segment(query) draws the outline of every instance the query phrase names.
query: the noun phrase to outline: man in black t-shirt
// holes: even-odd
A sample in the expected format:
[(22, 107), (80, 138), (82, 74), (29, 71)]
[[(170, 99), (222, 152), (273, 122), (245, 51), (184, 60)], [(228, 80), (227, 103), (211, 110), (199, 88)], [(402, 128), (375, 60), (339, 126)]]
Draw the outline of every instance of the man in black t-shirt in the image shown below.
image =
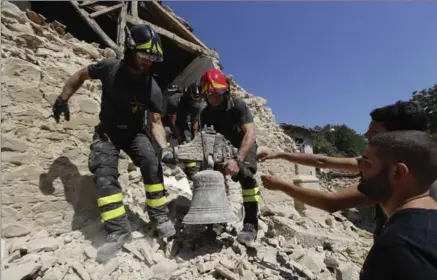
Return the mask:
[(161, 62), (163, 57), (161, 43), (159, 37), (149, 25), (136, 25), (130, 30), (126, 29), (125, 55), (123, 60), (103, 60), (80, 70), (68, 79), (61, 94), (56, 101), (53, 107), (53, 113), (57, 122), (63, 112), (67, 121), (69, 120), (68, 100), (87, 79), (99, 79), (102, 83), (101, 111), (99, 115), (100, 123), (95, 129), (88, 163), (90, 171), (94, 174), (98, 198), (97, 203), (101, 211), (101, 218), (108, 235), (105, 244), (98, 249), (96, 261), (103, 262), (115, 256), (124, 243), (131, 240), (131, 229), (123, 202), (121, 186), (118, 181), (118, 164), (120, 150), (124, 150), (140, 169), (142, 174), (147, 199), (146, 203), (148, 214), (160, 237), (169, 237), (175, 234), (175, 229), (168, 217), (167, 199), (163, 181), (161, 162), (173, 162), (172, 150), (167, 148), (164, 129), (161, 120), (163, 109), (162, 93), (149, 70), (153, 62)]
[(360, 280), (386, 280), (390, 279), (409, 280), (437, 280), (437, 202), (430, 195), (430, 186), (437, 178), (437, 141), (425, 132), (415, 131), (395, 131), (381, 133), (370, 140), (369, 145), (364, 153), (360, 167), (362, 179), (359, 189), (362, 193), (380, 204), (389, 218), (384, 230), (376, 240), (367, 257), (361, 271)]
[[(281, 190), (306, 204), (331, 212), (359, 206), (375, 204), (376, 202), (359, 192), (357, 183), (336, 193), (328, 193), (321, 191), (303, 188), (289, 184), (284, 185), (278, 177), (266, 174), (261, 177), (266, 188)], [(365, 133), (365, 137), (370, 140), (377, 134), (382, 132), (402, 130), (414, 130), (425, 131), (428, 126), (426, 111), (413, 101), (399, 101), (394, 104), (389, 105), (375, 109), (370, 112), (371, 121), (367, 132)], [(315, 167), (341, 170), (358, 173), (361, 157), (355, 158), (330, 157), (316, 154), (276, 152), (262, 152), (258, 156), (261, 161), (278, 158), (304, 165), (314, 166)], [(377, 204), (373, 206), (374, 226), (373, 230), (375, 240), (382, 231), (387, 218), (380, 206)], [(433, 194), (437, 201), (437, 181), (436, 181)]]
[(206, 107), (200, 111), (200, 126), (213, 126), (215, 130), (231, 142), (234, 147), (238, 149), (238, 157), (227, 162), (222, 166), (215, 167), (223, 172), (227, 175), (231, 175), (233, 180), (238, 182), (242, 185), (243, 204), (245, 215), (243, 223), (243, 230), (238, 234), (237, 239), (240, 243), (250, 246), (256, 238), (258, 227), (258, 211), (259, 189), (257, 182), (254, 176), (257, 170), (256, 153), (257, 148), (252, 114), (244, 101), (230, 96), (228, 83), (225, 76), (221, 71), (214, 69), (209, 69), (202, 76), (200, 82), (201, 93), (206, 97), (207, 103)]
[(193, 83), (184, 89), (183, 94), (177, 107), (176, 120), (176, 126), (179, 132), (179, 140), (182, 142), (187, 142), (193, 139), (197, 134), (199, 130), (199, 115), (200, 111), (204, 104), (201, 96), (199, 86), (195, 83)]
[(194, 83), (187, 87), (181, 92), (180, 90), (167, 94), (167, 100), (165, 116), (163, 117), (165, 125), (171, 128), (173, 135), (178, 141), (180, 143), (190, 141), (198, 132), (198, 118), (200, 110), (203, 104), (198, 86)]
[[(199, 114), (201, 109), (204, 104), (200, 93), (199, 87), (196, 83), (192, 83), (187, 87), (185, 88), (177, 106), (176, 112), (175, 133), (178, 139), (178, 144), (186, 143), (190, 141), (198, 134), (199, 130)], [(188, 179), (191, 180), (195, 173), (199, 170), (199, 165), (195, 162), (187, 162), (184, 167), (184, 171), (187, 175)]]

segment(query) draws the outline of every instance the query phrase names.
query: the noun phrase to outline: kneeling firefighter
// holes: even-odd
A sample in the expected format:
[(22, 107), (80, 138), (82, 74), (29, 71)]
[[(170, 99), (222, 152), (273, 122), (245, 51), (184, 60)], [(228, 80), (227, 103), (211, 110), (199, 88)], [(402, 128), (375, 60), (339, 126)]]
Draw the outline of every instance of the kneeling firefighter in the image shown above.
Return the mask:
[(146, 195), (147, 212), (160, 237), (169, 237), (175, 234), (175, 227), (168, 218), (167, 198), (163, 183), (163, 178), (161, 162), (168, 162), (173, 160), (172, 150), (166, 147), (165, 132), (161, 121), (162, 107), (163, 102), (161, 90), (149, 70), (153, 62), (163, 62), (163, 54), (160, 38), (149, 25), (136, 25), (130, 30), (126, 28), (126, 35), (124, 59), (106, 59), (83, 68), (71, 76), (67, 81), (61, 94), (57, 99), (53, 107), (53, 113), (57, 122), (63, 112), (68, 122), (69, 118), (68, 99), (78, 90), (85, 80), (92, 79), (99, 79), (102, 83), (101, 111), (99, 115), (100, 123), (95, 129), (88, 164), (90, 170), (94, 175), (98, 198), (97, 203), (101, 211), (101, 218), (108, 234), (105, 244), (98, 249), (96, 261), (102, 262), (115, 256), (124, 243), (132, 239), (131, 228), (122, 199), (122, 191), (118, 179), (118, 163), (120, 150), (125, 151), (142, 173)]
[(200, 83), (201, 94), (206, 97), (207, 103), (206, 107), (200, 111), (200, 125), (214, 126), (214, 129), (232, 143), (234, 147), (238, 148), (238, 154), (237, 159), (232, 159), (228, 161), (222, 166), (216, 166), (215, 168), (221, 171), (226, 175), (231, 175), (232, 180), (240, 183), (242, 187), (243, 205), (245, 212), (243, 230), (237, 235), (237, 241), (243, 244), (248, 245), (256, 239), (258, 227), (258, 210), (259, 190), (256, 180), (254, 176), (257, 170), (256, 153), (257, 148), (252, 114), (244, 101), (238, 98), (230, 96), (229, 86), (225, 76), (221, 71), (214, 69), (209, 69), (201, 76)]
[[(184, 89), (183, 94), (177, 106), (176, 117), (176, 126), (179, 144), (186, 143), (190, 141), (198, 134), (199, 130), (199, 114), (201, 109), (204, 104), (200, 91), (199, 86), (195, 83), (193, 83)], [(195, 162), (190, 162), (185, 164), (184, 170), (188, 177), (188, 179), (192, 180), (192, 176), (197, 172), (199, 168)]]

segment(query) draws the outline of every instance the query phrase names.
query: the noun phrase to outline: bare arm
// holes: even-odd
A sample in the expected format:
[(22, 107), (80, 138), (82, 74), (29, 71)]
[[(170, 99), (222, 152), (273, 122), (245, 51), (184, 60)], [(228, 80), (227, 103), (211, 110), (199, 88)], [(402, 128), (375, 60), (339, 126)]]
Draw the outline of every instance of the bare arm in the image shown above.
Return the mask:
[(282, 159), (299, 164), (304, 165), (311, 166), (319, 168), (334, 169), (345, 171), (354, 172), (359, 173), (359, 167), (356, 158), (349, 158), (331, 157), (320, 155), (315, 154), (299, 153), (295, 153), (279, 152), (275, 155), (277, 156), (267, 157), (271, 159), (274, 158), (278, 158)]
[(170, 127), (173, 134), (176, 139), (180, 139), (181, 138), (179, 130), (176, 125), (176, 121), (177, 115), (175, 114), (170, 114), (172, 115), (168, 115), (168, 118), (170, 123)]
[(66, 82), (63, 88), (62, 92), (60, 96), (64, 101), (68, 101), (71, 96), (82, 86), (85, 80), (87, 80), (91, 79), (87, 67), (81, 69), (72, 75)]
[(326, 211), (332, 213), (340, 210), (352, 208), (359, 206), (372, 205), (376, 203), (358, 191), (357, 186), (357, 183), (336, 193), (329, 193), (318, 190), (308, 189), (291, 184), (284, 181), (281, 181), (280, 189), (286, 194), (306, 204)]
[(247, 123), (242, 126), (242, 128), (245, 133), (244, 137), (243, 137), (239, 151), (239, 154), (242, 159), (245, 159), (249, 151), (253, 146), (255, 142), (255, 131), (253, 123)]
[(192, 118), (191, 120), (193, 135), (192, 137), (194, 138), (198, 134), (199, 130), (199, 119), (197, 118)]
[(148, 123), (150, 123), (150, 129), (152, 134), (160, 147), (160, 148), (164, 148), (167, 146), (166, 143), (166, 134), (161, 120), (161, 116), (159, 113), (149, 112), (148, 113)]

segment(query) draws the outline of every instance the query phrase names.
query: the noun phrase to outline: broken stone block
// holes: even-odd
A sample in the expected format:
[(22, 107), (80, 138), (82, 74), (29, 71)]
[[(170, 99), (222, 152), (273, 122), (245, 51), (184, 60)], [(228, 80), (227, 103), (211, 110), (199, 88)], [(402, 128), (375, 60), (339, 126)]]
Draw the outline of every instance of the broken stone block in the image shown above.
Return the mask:
[(238, 275), (237, 275), (233, 273), (229, 270), (220, 265), (219, 265), (215, 267), (215, 272), (219, 275), (225, 278), (226, 279), (233, 280), (237, 280), (239, 279)]
[(24, 246), (27, 248), (28, 253), (36, 253), (42, 251), (47, 251), (45, 252), (54, 251), (58, 249), (61, 244), (62, 241), (56, 238), (50, 237), (46, 237), (44, 238), (39, 238), (31, 240), (31, 241)]
[(264, 261), (272, 265), (277, 266), (280, 264), (277, 262), (277, 258), (278, 250), (275, 248), (267, 247), (257, 248), (257, 256), (259, 259)]
[(345, 264), (341, 264), (340, 267), (336, 270), (336, 274), (337, 280), (359, 280), (360, 276), (359, 277), (360, 272), (360, 268), (356, 265), (352, 263), (347, 263)]
[(323, 256), (320, 254), (316, 254), (312, 252), (307, 252), (298, 262), (302, 265), (310, 270), (315, 274), (319, 274), (322, 270), (326, 269), (326, 266), (324, 264), (323, 260)]
[(2, 136), (1, 143), (1, 152), (6, 151), (15, 152), (13, 151), (20, 152), (26, 152), (28, 148), (28, 144), (25, 142), (21, 140), (15, 139), (9, 138), (11, 137)]
[(72, 269), (79, 275), (82, 280), (90, 280), (90, 277), (88, 273), (82, 265), (81, 263), (80, 263), (76, 260), (72, 259), (68, 259), (67, 262)]
[(178, 269), (178, 266), (175, 260), (162, 260), (162, 261), (152, 267), (152, 270), (155, 275), (169, 275), (171, 274)]
[(197, 266), (197, 268), (201, 274), (208, 272), (213, 270), (217, 264), (217, 262), (215, 261), (207, 261), (209, 262), (199, 263)]
[(326, 244), (330, 244), (331, 247), (339, 247), (356, 246), (356, 241), (351, 238), (339, 236), (339, 234), (333, 235), (327, 233), (325, 234), (317, 233), (305, 230), (298, 226), (293, 224), (289, 219), (282, 217), (274, 216), (276, 217), (272, 217), (272, 221), (274, 222), (277, 233), (282, 235), (288, 239), (294, 238), (298, 244), (302, 245), (305, 248), (311, 248), (319, 246), (323, 246)]
[(8, 238), (24, 236), (30, 233), (30, 229), (24, 226), (17, 224), (8, 224), (10, 225), (5, 225), (3, 226), (1, 231), (2, 233), (2, 237)]
[(22, 264), (21, 264), (2, 270), (1, 274), (2, 278), (2, 279), (13, 280), (21, 280), (27, 278), (25, 277), (30, 277), (37, 273), (37, 272), (41, 267), (42, 266), (38, 263), (30, 262)]
[(109, 59), (114, 59), (116, 58), (116, 54), (115, 51), (109, 48), (105, 48), (103, 52), (103, 56), (104, 56)]

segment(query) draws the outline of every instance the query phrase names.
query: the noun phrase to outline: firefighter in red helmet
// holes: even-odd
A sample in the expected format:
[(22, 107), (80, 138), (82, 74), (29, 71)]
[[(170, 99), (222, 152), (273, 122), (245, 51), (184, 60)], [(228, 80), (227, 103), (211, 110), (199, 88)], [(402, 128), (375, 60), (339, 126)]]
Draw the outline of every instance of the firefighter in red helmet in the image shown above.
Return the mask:
[(256, 153), (257, 148), (252, 114), (244, 101), (230, 95), (230, 88), (226, 77), (220, 70), (214, 69), (209, 69), (201, 76), (200, 85), (201, 94), (205, 97), (207, 103), (200, 113), (200, 127), (206, 126), (213, 126), (216, 131), (224, 135), (238, 150), (238, 155), (236, 159), (232, 159), (228, 161), (222, 166), (215, 167), (226, 175), (230, 175), (233, 181), (240, 183), (242, 187), (243, 203), (245, 213), (243, 230), (238, 234), (237, 241), (246, 245), (250, 245), (256, 238), (258, 227), (258, 211), (259, 189), (257, 182), (254, 176), (257, 170)]

